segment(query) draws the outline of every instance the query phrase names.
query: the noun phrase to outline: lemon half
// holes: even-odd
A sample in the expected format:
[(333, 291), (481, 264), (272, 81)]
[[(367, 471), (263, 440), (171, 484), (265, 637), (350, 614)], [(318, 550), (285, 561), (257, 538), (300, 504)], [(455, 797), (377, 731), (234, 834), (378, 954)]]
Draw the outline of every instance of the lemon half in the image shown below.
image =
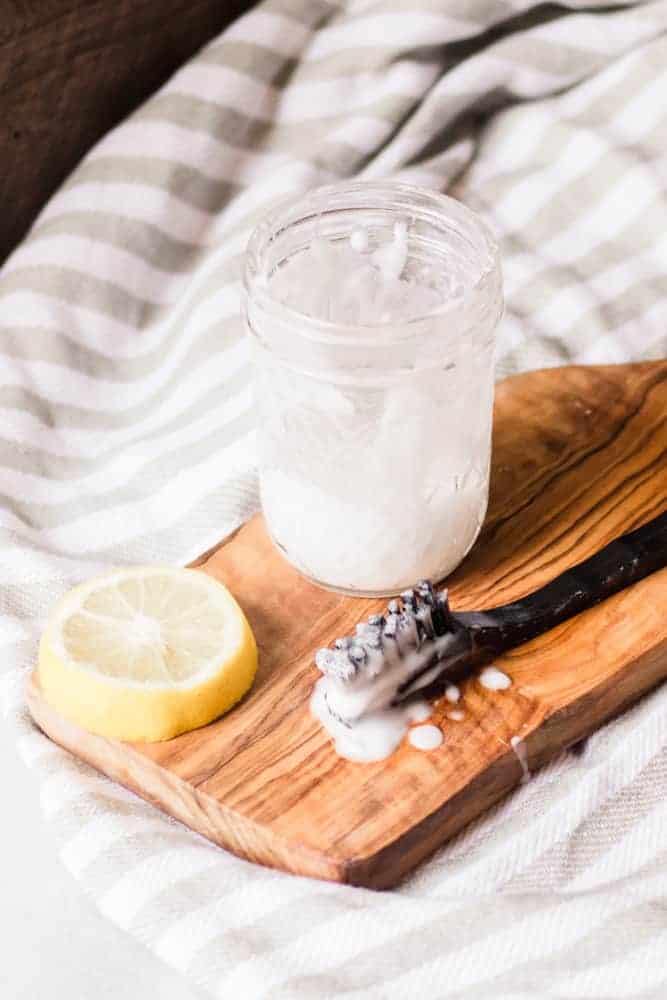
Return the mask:
[(56, 604), (41, 640), (39, 652), (39, 678), (45, 698), (63, 717), (96, 734), (127, 741), (162, 741), (211, 722), (237, 702), (253, 683), (257, 665), (257, 650), (252, 631), (239, 605), (224, 585), (201, 571), (163, 567), (139, 567), (119, 570), (76, 586)]

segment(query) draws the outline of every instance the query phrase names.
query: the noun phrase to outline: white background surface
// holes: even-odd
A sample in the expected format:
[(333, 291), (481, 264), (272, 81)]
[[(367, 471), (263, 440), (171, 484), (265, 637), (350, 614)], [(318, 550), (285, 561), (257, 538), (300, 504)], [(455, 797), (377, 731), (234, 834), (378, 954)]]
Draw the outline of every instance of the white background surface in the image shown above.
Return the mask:
[(101, 917), (60, 862), (50, 838), (50, 830), (40, 814), (36, 781), (19, 757), (4, 725), (0, 720), (0, 774), (4, 804), (0, 821), (0, 1000), (186, 1000), (202, 1000), (207, 995), (192, 986), (182, 977), (168, 968), (139, 943)]

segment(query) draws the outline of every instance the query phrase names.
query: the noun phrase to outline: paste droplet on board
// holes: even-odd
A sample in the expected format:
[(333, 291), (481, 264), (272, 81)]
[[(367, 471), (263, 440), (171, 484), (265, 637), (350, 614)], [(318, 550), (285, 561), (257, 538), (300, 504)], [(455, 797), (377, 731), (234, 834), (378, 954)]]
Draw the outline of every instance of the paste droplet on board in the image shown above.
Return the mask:
[(413, 723), (420, 723), (424, 722), (432, 716), (433, 712), (433, 708), (428, 702), (422, 701), (415, 701), (406, 706), (406, 712), (408, 720)]
[(520, 764), (522, 771), (521, 784), (530, 781), (531, 775), (528, 765), (527, 750), (525, 742), (519, 736), (513, 736), (509, 742)]
[(511, 686), (511, 679), (501, 671), (495, 667), (491, 666), (483, 669), (479, 676), (479, 682), (485, 688), (491, 690), (505, 690)]
[(411, 745), (415, 748), (424, 751), (435, 749), (443, 743), (443, 735), (441, 731), (438, 727), (431, 725), (420, 725), (411, 729), (409, 733), (408, 739)]

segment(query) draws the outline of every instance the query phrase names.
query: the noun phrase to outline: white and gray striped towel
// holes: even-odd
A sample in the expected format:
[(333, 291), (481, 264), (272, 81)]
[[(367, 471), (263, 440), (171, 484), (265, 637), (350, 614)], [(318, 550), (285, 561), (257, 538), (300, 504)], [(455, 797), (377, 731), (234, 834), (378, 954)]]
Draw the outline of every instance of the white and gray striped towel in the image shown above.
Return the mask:
[(398, 891), (382, 894), (302, 880), (253, 866), (216, 849), (51, 745), (31, 726), (22, 706), (22, 682), (35, 657), (36, 638), (51, 601), (78, 580), (113, 564), (151, 560), (186, 561), (245, 518), (256, 504), (248, 362), (238, 314), (238, 265), (250, 226), (274, 198), (343, 176), (395, 176), (456, 193), (486, 215), (503, 244), (508, 310), (500, 333), (499, 373), (567, 362), (612, 362), (663, 356), (667, 342), (667, 3), (541, 3), (536, 0), (268, 0), (238, 21), (90, 154), (48, 206), (0, 274), (2, 628), (7, 716), (27, 761), (35, 768), (64, 861), (103, 912), (217, 997), (270, 998), (552, 998), (667, 997), (667, 690), (660, 690), (591, 740), (583, 757), (565, 755), (443, 850)]

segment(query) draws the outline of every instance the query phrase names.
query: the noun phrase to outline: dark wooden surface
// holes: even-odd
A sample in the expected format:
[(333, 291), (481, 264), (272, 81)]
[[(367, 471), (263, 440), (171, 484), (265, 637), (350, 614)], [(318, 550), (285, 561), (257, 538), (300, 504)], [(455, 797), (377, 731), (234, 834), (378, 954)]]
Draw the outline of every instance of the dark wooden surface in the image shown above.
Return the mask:
[(253, 6), (249, 0), (0, 0), (0, 263), (23, 236), (43, 204), (91, 146), (154, 91), (179, 66), (239, 14)]
[[(125, 744), (88, 734), (58, 716), (42, 698), (35, 674), (27, 696), (34, 719), (54, 740), (217, 843), (250, 860), (310, 876), (376, 887), (389, 887), (518, 783), (523, 772), (510, 740), (520, 737), (531, 771), (539, 768), (667, 676), (667, 570), (663, 570), (500, 658), (497, 663), (514, 681), (508, 691), (489, 692), (472, 677), (462, 685), (462, 722), (447, 719), (448, 701), (435, 701), (434, 717), (446, 731), (443, 745), (429, 754), (402, 745), (388, 760), (362, 766), (337, 758), (325, 732), (308, 712), (308, 699), (319, 673), (313, 664), (315, 649), (353, 631), (356, 623), (385, 604), (326, 592), (303, 579), (275, 551), (258, 516), (197, 564), (229, 585), (246, 612), (259, 644), (259, 672), (250, 694), (226, 716), (208, 726), (163, 743)], [(598, 368), (568, 368), (525, 374), (499, 384), (496, 399), (490, 506), (483, 532), (467, 559), (448, 581), (453, 611), (493, 607), (530, 593), (625, 532), (651, 519), (667, 507), (667, 362)]]

